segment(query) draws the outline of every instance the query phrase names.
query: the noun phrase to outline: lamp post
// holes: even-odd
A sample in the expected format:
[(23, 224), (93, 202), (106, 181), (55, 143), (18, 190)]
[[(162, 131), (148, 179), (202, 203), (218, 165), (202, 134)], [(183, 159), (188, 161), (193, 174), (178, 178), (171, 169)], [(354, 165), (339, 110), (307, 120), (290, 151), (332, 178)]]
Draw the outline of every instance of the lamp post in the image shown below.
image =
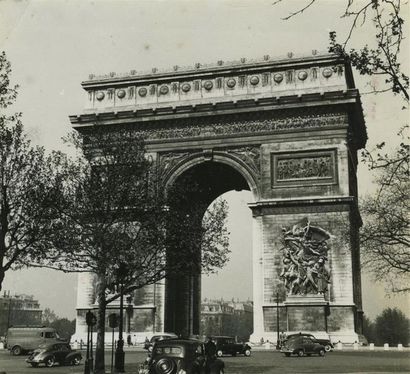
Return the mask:
[(126, 275), (126, 267), (125, 263), (121, 263), (117, 271), (117, 278), (120, 288), (120, 306), (119, 329), (119, 337), (115, 354), (115, 366), (116, 372), (121, 373), (125, 372), (124, 367), (124, 358), (125, 354), (123, 349), (124, 345), (123, 334), (123, 311), (124, 283), (124, 279)]
[(279, 350), (280, 350), (280, 346), (279, 329), (279, 293), (276, 293), (276, 320), (277, 336), (277, 340), (276, 349)]
[(93, 364), (92, 343), (92, 333), (93, 329), (92, 328), (96, 323), (96, 317), (90, 310), (86, 313), (87, 335), (87, 350), (85, 363), (84, 370), (84, 374), (90, 374), (91, 371), (93, 371)]
[(132, 296), (130, 295), (126, 297), (127, 305), (127, 309), (126, 307), (127, 313), (127, 344), (130, 345), (132, 344), (131, 335), (131, 319), (133, 312)]

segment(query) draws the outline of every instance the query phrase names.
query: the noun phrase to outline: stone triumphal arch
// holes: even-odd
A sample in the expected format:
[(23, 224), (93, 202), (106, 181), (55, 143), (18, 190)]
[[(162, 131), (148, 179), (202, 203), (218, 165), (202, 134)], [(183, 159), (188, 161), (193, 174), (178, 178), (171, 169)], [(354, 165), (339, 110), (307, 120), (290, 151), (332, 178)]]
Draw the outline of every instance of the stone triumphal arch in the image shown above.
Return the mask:
[[(310, 331), (315, 333), (327, 331), (335, 341), (354, 342), (361, 330), (362, 310), (358, 231), (360, 220), (357, 204), (357, 151), (365, 145), (366, 133), (359, 94), (355, 88), (350, 66), (338, 56), (314, 53), (307, 57), (290, 56), (272, 61), (267, 55), (260, 61), (219, 62), (214, 65), (197, 65), (191, 69), (175, 67), (170, 71), (160, 72), (155, 69), (145, 75), (132, 71), (127, 75), (92, 76), (82, 84), (86, 97), (86, 107), (82, 114), (69, 116), (73, 127), (80, 132), (95, 125), (112, 130), (126, 126), (144, 135), (148, 151), (164, 168), (164, 183), (169, 186), (185, 175), (193, 177), (209, 191), (205, 198), (210, 201), (228, 190), (251, 190), (253, 199), (249, 205), (253, 220), (253, 254), (254, 340), (275, 339), (278, 312), (280, 331)], [(188, 287), (186, 282), (162, 282), (138, 291), (128, 299), (129, 328), (135, 336), (145, 336), (153, 332), (168, 331), (198, 333), (200, 307), (200, 280), (191, 280)], [(77, 302), (77, 338), (85, 335), (84, 315), (87, 309), (96, 307), (90, 275), (80, 275)]]

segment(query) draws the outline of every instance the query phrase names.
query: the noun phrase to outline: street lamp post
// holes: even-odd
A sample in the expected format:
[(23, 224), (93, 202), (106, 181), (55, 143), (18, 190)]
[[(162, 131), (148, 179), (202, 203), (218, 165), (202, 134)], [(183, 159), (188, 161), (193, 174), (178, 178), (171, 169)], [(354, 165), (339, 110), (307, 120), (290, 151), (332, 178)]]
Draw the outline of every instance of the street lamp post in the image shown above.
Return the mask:
[(127, 344), (130, 345), (132, 344), (131, 333), (131, 318), (133, 313), (132, 296), (130, 295), (126, 297), (127, 305)]
[(89, 373), (93, 371), (93, 362), (92, 343), (92, 333), (93, 329), (92, 328), (96, 323), (96, 317), (91, 311), (90, 309), (86, 314), (87, 334), (87, 350), (85, 363), (84, 370), (84, 374), (91, 374)]
[(276, 293), (276, 320), (277, 336), (277, 340), (276, 349), (279, 350), (280, 350), (280, 346), (279, 329), (279, 293)]

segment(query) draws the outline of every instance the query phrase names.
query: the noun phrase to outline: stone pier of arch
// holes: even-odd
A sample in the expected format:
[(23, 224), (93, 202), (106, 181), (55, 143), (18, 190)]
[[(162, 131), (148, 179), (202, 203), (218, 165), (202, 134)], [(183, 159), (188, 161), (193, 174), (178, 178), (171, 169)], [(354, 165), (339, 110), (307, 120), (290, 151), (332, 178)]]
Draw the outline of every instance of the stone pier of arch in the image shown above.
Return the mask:
[[(279, 331), (292, 332), (307, 331), (317, 335), (329, 334), (333, 341), (355, 342), (362, 331), (362, 302), (358, 229), (361, 223), (357, 202), (357, 151), (365, 146), (366, 134), (359, 93), (355, 87), (350, 66), (341, 57), (331, 54), (314, 55), (279, 59), (198, 65), (192, 68), (98, 77), (92, 76), (82, 84), (87, 104), (82, 113), (70, 116), (71, 125), (81, 133), (97, 126), (110, 131), (127, 128), (144, 136), (149, 154), (164, 167), (164, 185), (170, 186), (187, 173), (192, 173), (200, 179), (204, 172), (209, 174), (210, 199), (230, 190), (250, 190), (253, 194), (249, 206), (253, 219), (253, 280), (254, 330), (251, 340), (277, 341), (277, 313), (279, 313)], [(130, 326), (134, 340), (143, 340), (146, 336), (165, 331), (198, 333), (199, 324), (200, 280), (172, 284), (165, 281), (138, 291), (132, 298)], [(284, 232), (300, 229), (300, 222), (329, 234), (326, 240), (326, 265), (329, 271), (329, 279), (323, 292), (313, 292), (308, 288), (290, 291), (284, 275)], [(86, 310), (96, 308), (92, 275), (81, 274), (78, 283), (76, 340), (84, 339), (86, 332), (84, 317)], [(110, 305), (112, 312), (118, 310), (118, 304)]]

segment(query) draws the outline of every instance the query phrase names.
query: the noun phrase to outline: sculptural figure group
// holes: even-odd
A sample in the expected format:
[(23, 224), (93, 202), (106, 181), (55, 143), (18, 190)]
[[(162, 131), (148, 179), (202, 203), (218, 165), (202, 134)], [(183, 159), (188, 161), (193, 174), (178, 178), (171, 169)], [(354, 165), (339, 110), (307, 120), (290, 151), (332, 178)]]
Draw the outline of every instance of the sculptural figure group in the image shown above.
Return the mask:
[(322, 295), (327, 291), (327, 287), (330, 282), (330, 273), (326, 265), (329, 248), (327, 242), (331, 235), (320, 227), (312, 226), (306, 217), (290, 229), (283, 229), (283, 269), (280, 276), (283, 280), (289, 295), (296, 295), (317, 294)]

